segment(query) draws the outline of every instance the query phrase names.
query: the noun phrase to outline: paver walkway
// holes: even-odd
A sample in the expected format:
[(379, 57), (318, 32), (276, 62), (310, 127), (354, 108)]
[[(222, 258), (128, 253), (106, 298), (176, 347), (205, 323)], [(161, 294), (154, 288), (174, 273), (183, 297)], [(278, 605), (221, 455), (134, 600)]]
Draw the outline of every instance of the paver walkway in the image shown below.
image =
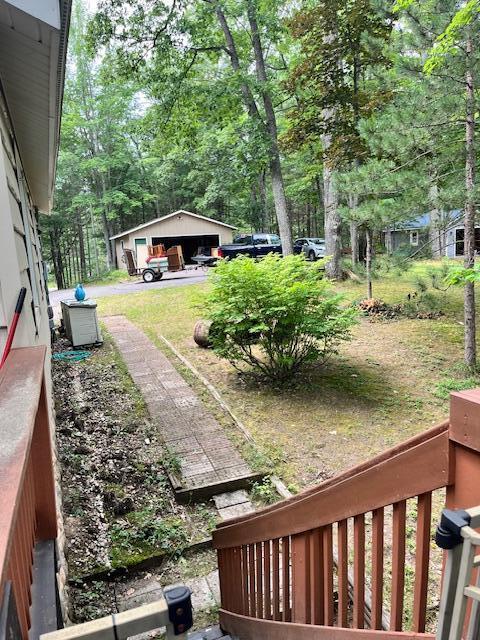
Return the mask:
[(150, 414), (169, 450), (179, 458), (181, 465), (181, 486), (174, 487), (178, 500), (205, 499), (217, 494), (245, 487), (260, 476), (254, 474), (228, 439), (219, 423), (206, 409), (193, 390), (176, 370), (167, 358), (140, 329), (123, 316), (112, 316), (103, 319), (119, 350), (134, 381), (144, 397)]

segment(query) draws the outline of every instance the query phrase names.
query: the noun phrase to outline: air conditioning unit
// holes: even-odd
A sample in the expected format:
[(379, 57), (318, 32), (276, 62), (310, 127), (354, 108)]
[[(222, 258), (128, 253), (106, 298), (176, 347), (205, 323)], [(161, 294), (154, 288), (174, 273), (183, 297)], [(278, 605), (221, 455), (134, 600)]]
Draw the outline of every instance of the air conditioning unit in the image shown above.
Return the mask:
[(62, 301), (61, 303), (63, 322), (66, 335), (74, 347), (103, 343), (103, 339), (98, 322), (97, 311), (97, 303), (93, 300), (78, 301), (73, 299)]

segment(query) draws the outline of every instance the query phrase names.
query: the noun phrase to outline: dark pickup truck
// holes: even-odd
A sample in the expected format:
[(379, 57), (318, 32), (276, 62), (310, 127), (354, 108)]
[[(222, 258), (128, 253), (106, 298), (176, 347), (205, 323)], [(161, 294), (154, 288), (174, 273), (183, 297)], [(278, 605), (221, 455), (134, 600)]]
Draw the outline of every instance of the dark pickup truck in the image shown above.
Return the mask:
[(232, 244), (221, 245), (218, 249), (218, 257), (227, 258), (233, 258), (240, 255), (247, 255), (254, 258), (264, 256), (272, 252), (282, 254), (282, 247), (279, 235), (273, 234), (258, 233), (248, 235), (242, 234), (235, 237)]

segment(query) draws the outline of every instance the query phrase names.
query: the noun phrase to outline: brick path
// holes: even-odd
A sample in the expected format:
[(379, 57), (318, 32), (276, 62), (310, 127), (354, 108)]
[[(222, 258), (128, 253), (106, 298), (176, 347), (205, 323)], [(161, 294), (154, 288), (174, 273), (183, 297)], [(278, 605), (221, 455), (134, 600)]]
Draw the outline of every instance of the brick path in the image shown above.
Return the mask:
[(175, 488), (178, 499), (205, 499), (223, 492), (245, 487), (260, 476), (254, 474), (228, 439), (219, 423), (211, 416), (193, 390), (174, 368), (168, 359), (141, 330), (123, 316), (112, 316), (102, 319), (113, 338), (128, 368), (129, 372), (144, 398), (153, 422), (158, 426), (161, 435), (169, 450), (176, 454), (181, 464), (181, 486)]

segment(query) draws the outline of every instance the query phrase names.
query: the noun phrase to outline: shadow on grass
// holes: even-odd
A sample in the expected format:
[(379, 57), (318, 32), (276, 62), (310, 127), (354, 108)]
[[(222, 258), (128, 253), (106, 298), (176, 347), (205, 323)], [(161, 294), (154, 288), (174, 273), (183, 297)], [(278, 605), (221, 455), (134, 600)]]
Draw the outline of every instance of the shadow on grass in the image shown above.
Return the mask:
[(294, 379), (291, 384), (280, 388), (275, 388), (264, 382), (259, 388), (259, 382), (254, 378), (247, 378), (246, 390), (256, 391), (267, 397), (281, 395), (283, 400), (289, 400), (293, 403), (303, 405), (310, 403), (315, 405), (327, 403), (348, 410), (350, 405), (357, 406), (361, 405), (365, 409), (395, 404), (398, 400), (392, 392), (392, 385), (386, 368), (379, 364), (357, 365), (345, 358), (336, 356), (324, 364), (314, 363), (300, 372)]

